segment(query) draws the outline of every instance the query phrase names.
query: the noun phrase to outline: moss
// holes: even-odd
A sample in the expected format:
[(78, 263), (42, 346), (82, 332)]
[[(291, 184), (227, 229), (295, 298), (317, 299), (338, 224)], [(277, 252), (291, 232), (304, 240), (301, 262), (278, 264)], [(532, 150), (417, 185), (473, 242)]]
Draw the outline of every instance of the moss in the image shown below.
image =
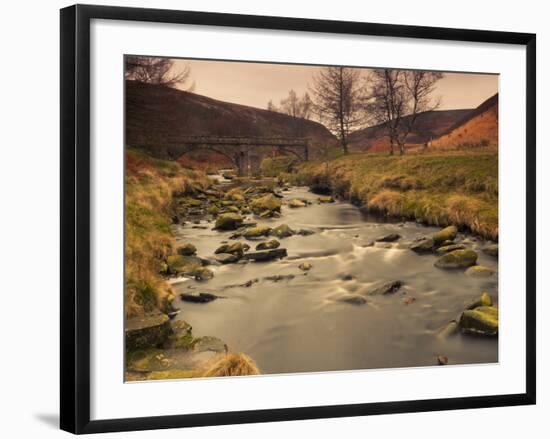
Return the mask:
[(266, 195), (251, 200), (250, 206), (254, 213), (259, 214), (266, 211), (271, 212), (280, 212), (281, 207), (282, 203), (280, 199), (276, 197), (272, 194), (266, 194)]
[(477, 254), (475, 251), (467, 249), (462, 250), (455, 250), (448, 253), (442, 256), (436, 261), (434, 265), (439, 268), (466, 268), (476, 264), (477, 258)]
[(172, 370), (155, 371), (150, 373), (146, 376), (146, 380), (167, 380), (180, 379), (200, 377), (201, 375), (199, 371), (193, 370), (184, 370), (170, 369)]

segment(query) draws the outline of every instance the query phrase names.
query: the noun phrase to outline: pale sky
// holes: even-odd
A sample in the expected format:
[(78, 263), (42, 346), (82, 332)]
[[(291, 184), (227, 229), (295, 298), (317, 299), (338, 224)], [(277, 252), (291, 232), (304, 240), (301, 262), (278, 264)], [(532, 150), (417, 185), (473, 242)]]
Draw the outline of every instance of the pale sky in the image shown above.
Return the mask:
[[(301, 96), (312, 83), (312, 77), (320, 68), (315, 66), (272, 64), (241, 62), (186, 60), (175, 60), (175, 69), (180, 64), (188, 64), (191, 68), (191, 78), (190, 83), (195, 82), (195, 93), (224, 101), (265, 109), (270, 98), (278, 106), (281, 99), (287, 96), (289, 90), (293, 89)], [(498, 76), (493, 74), (445, 73), (445, 77), (438, 82), (434, 97), (441, 97), (441, 103), (439, 109), (453, 109), (474, 108), (498, 91)]]

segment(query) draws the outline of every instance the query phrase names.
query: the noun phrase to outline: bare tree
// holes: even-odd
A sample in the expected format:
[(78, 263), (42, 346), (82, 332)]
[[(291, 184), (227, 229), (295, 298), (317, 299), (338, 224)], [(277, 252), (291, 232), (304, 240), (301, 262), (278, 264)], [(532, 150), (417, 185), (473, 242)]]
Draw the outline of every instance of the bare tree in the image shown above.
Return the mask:
[[(134, 80), (140, 82), (165, 86), (175, 88), (178, 86), (183, 86), (189, 80), (191, 71), (189, 65), (185, 65), (176, 72), (174, 60), (167, 58), (150, 57), (138, 56), (126, 56), (125, 79)], [(193, 82), (192, 87), (196, 85)]]
[(338, 138), (344, 153), (348, 154), (348, 135), (364, 123), (364, 115), (362, 101), (363, 89), (360, 83), (360, 73), (357, 69), (342, 67), (324, 67), (314, 78), (314, 83), (312, 88), (313, 98), (313, 108), (319, 117)]
[(279, 112), (279, 108), (274, 104), (272, 100), (269, 100), (268, 104), (267, 105), (267, 109), (268, 111)]
[(405, 143), (416, 122), (419, 113), (435, 110), (439, 105), (440, 101), (431, 98), (437, 82), (443, 77), (443, 73), (424, 71), (410, 71), (391, 69), (374, 69), (367, 79), (367, 85), (369, 92), (366, 108), (371, 118), (376, 122), (384, 125), (390, 144), (390, 155), (394, 155), (394, 147), (397, 146), (401, 155), (405, 154)]

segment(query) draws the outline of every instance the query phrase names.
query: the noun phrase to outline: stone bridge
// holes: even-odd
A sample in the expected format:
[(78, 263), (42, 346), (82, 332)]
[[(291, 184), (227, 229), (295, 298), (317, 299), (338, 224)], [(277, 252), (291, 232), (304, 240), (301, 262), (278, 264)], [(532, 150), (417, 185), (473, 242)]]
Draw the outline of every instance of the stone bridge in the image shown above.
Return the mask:
[[(154, 144), (139, 145), (150, 148), (151, 152), (157, 151), (171, 159), (176, 159), (183, 155), (200, 149), (213, 151), (227, 157), (238, 171), (239, 176), (249, 175), (257, 170), (263, 158), (280, 154), (292, 154), (302, 161), (307, 161), (309, 157), (309, 138), (263, 137), (237, 136), (179, 136), (172, 138), (168, 137)], [(156, 145), (162, 144), (161, 149)]]

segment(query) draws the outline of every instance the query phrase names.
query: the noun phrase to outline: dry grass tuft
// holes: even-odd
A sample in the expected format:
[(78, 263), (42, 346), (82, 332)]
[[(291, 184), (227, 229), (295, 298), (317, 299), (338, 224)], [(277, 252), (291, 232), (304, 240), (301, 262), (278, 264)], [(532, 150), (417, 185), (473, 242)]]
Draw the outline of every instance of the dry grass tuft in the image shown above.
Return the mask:
[(195, 184), (204, 182), (206, 178), (203, 174), (183, 169), (176, 163), (157, 160), (135, 151), (127, 150), (126, 157), (125, 198), (125, 313), (127, 317), (137, 316), (158, 309), (164, 310), (168, 308), (173, 296), (167, 284), (159, 275), (162, 264), (166, 257), (174, 252), (175, 242), (170, 229), (172, 196), (174, 192), (185, 190)]
[(220, 358), (216, 358), (200, 376), (207, 377), (232, 376), (259, 375), (260, 371), (254, 360), (245, 354), (239, 353), (231, 353), (224, 355)]

